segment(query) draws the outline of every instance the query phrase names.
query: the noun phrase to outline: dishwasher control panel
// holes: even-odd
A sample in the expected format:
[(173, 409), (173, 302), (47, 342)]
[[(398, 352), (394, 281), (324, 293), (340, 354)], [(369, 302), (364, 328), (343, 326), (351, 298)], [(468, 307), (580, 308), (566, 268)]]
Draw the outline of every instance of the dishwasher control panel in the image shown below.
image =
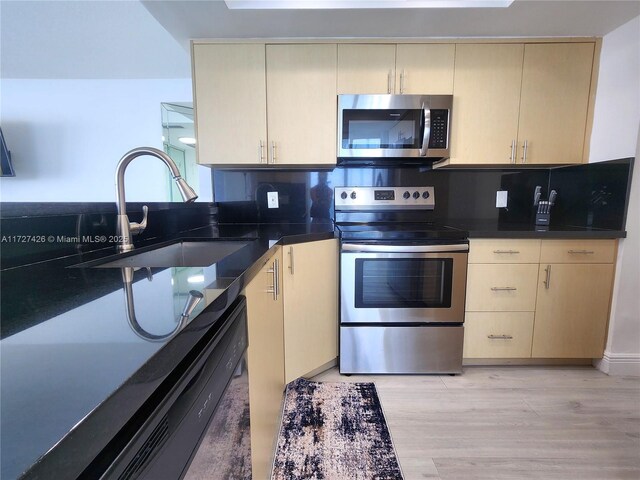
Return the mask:
[(418, 209), (431, 210), (435, 209), (435, 195), (433, 186), (421, 187), (336, 187), (334, 192), (335, 204), (335, 209), (339, 211), (350, 210), (383, 210), (387, 209), (392, 210)]

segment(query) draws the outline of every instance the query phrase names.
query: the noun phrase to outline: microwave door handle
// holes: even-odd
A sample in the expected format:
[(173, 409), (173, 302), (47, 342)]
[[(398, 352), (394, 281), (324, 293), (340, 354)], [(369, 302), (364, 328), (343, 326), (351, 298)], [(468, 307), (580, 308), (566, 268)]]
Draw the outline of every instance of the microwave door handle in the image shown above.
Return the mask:
[(430, 138), (430, 107), (422, 105), (422, 110), (424, 118), (424, 126), (422, 146), (420, 149), (420, 156), (426, 156), (427, 154), (428, 146)]

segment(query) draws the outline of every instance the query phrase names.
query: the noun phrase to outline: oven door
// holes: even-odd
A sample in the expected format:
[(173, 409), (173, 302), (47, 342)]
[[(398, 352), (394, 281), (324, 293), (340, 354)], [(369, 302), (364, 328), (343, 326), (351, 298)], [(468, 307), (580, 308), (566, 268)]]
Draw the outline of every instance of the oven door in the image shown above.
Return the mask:
[(343, 243), (341, 251), (341, 324), (427, 324), (440, 323), (463, 324), (468, 252), (468, 245), (382, 245)]

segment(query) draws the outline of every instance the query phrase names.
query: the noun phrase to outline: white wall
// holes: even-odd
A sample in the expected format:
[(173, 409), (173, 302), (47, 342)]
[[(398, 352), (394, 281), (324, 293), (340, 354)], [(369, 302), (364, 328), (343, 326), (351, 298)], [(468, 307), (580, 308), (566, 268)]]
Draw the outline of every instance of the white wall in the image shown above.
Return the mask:
[(594, 125), (591, 139), (590, 162), (594, 162), (624, 157), (637, 157), (626, 224), (627, 238), (620, 241), (607, 344), (603, 361), (597, 363), (600, 369), (611, 374), (640, 374), (640, 177), (638, 160), (640, 156), (640, 16), (603, 37), (603, 41), (594, 116)]
[[(114, 175), (117, 162), (126, 151), (138, 146), (153, 146), (162, 149), (161, 101), (188, 102), (192, 100), (191, 79), (90, 80), (76, 79), (3, 79), (0, 84), (2, 95), (0, 121), (7, 144), (12, 154), (16, 177), (0, 179), (1, 201), (114, 201)], [(166, 201), (168, 197), (166, 168), (159, 160), (149, 157), (141, 157), (133, 162), (126, 173), (127, 201)], [(208, 179), (209, 170), (199, 166)]]

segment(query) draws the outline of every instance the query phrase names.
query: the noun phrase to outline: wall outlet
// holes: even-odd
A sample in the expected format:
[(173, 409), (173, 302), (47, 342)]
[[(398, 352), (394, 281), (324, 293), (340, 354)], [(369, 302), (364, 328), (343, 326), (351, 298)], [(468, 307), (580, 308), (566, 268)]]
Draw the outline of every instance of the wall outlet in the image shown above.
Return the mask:
[(507, 206), (508, 191), (497, 191), (496, 194), (496, 208), (506, 208)]
[(267, 200), (268, 208), (271, 209), (275, 209), (279, 208), (278, 194), (277, 190), (273, 192), (267, 192)]

